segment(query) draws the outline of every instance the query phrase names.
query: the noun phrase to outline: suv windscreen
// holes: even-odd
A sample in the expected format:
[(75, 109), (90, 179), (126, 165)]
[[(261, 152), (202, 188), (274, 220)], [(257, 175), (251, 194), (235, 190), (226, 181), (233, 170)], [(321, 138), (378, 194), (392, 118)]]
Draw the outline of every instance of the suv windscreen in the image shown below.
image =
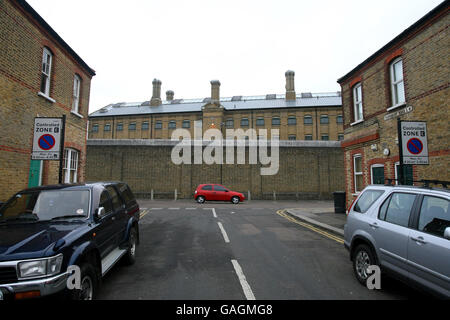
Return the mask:
[(370, 207), (384, 192), (383, 190), (372, 190), (371, 189), (364, 191), (364, 192), (360, 197), (356, 203), (353, 209), (355, 211), (361, 213), (365, 213)]
[(1, 208), (0, 215), (0, 221), (15, 220), (49, 220), (57, 218), (70, 217), (79, 217), (83, 218), (87, 217), (89, 212), (90, 198), (89, 190), (47, 190), (42, 191), (19, 193)]

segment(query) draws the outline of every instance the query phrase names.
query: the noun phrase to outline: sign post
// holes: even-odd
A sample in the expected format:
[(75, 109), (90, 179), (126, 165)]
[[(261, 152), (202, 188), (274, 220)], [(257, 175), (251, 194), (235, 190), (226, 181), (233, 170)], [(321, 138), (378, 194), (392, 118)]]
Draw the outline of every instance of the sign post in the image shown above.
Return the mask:
[(32, 160), (60, 160), (59, 177), (59, 183), (62, 183), (62, 171), (63, 159), (64, 143), (65, 121), (65, 114), (60, 118), (50, 118), (40, 117), (35, 118), (34, 129), (32, 155)]

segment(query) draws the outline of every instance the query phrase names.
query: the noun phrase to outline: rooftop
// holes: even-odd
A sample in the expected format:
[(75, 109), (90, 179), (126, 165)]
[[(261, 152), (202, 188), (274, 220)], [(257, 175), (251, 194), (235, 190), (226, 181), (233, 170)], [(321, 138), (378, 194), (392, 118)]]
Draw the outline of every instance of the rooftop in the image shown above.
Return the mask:
[[(285, 100), (285, 94), (271, 94), (259, 96), (238, 96), (222, 98), (219, 100), (225, 110), (244, 110), (267, 109), (299, 108), (322, 107), (342, 107), (342, 101), (340, 92), (333, 92), (331, 93), (302, 93), (296, 95), (296, 100)], [(162, 104), (158, 106), (150, 106), (150, 101), (129, 103), (125, 102), (117, 103), (108, 105), (88, 115), (92, 117), (121, 116), (132, 115), (167, 113), (196, 112), (201, 112), (203, 107), (211, 100), (208, 98), (200, 98), (198, 99), (178, 99), (170, 101), (162, 101)]]

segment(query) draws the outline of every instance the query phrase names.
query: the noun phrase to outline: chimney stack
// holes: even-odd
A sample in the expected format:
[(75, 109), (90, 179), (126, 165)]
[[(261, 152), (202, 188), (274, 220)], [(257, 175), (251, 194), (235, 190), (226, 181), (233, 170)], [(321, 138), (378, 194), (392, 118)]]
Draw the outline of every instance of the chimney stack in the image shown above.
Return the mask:
[(157, 79), (155, 79), (152, 81), (153, 87), (153, 92), (152, 97), (150, 103), (151, 106), (157, 106), (161, 105), (162, 101), (161, 100), (161, 81)]
[(174, 97), (174, 91), (170, 90), (169, 90), (167, 91), (166, 92), (166, 101), (173, 101)]
[(286, 82), (286, 87), (285, 85), (286, 93), (286, 100), (296, 100), (295, 83), (294, 79), (295, 75), (295, 72), (291, 70), (289, 70), (285, 72)]
[(211, 85), (211, 102), (216, 102), (220, 103), (220, 85), (221, 85), (219, 80), (212, 80), (210, 81)]

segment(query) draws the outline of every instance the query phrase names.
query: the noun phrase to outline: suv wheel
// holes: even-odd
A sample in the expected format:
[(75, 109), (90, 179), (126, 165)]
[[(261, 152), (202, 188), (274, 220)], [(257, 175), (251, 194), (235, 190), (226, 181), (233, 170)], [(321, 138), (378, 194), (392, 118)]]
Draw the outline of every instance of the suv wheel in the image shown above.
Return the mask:
[(124, 256), (124, 261), (126, 265), (132, 265), (134, 264), (136, 260), (136, 256), (137, 236), (137, 231), (136, 227), (133, 227), (130, 231), (130, 233), (128, 247), (127, 253)]
[(196, 200), (197, 200), (198, 203), (203, 204), (205, 201), (205, 197), (203, 196), (198, 196)]
[(376, 260), (374, 255), (370, 247), (364, 244), (356, 246), (353, 256), (353, 268), (357, 279), (362, 285), (366, 286), (367, 280), (369, 275), (367, 271), (368, 267), (372, 265), (376, 265)]
[(231, 202), (234, 204), (238, 204), (240, 201), (239, 197), (235, 196), (234, 195), (231, 199)]
[(70, 299), (75, 300), (93, 300), (95, 296), (98, 286), (98, 281), (97, 274), (95, 269), (92, 265), (88, 263), (84, 263), (80, 268), (81, 278), (80, 284), (81, 288), (79, 289), (74, 289), (69, 292)]

